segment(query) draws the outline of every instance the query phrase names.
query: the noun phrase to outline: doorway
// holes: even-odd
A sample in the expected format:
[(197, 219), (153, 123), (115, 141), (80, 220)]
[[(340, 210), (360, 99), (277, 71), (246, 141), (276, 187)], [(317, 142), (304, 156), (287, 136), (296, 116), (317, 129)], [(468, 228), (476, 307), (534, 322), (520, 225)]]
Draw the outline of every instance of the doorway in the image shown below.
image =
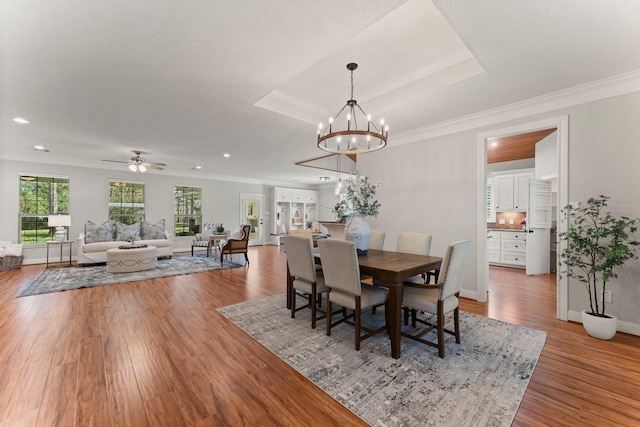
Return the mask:
[(241, 193), (240, 198), (240, 224), (249, 224), (251, 227), (249, 242), (249, 246), (260, 245), (264, 245), (264, 229), (263, 225), (264, 209), (264, 195), (258, 194)]
[[(486, 242), (487, 231), (486, 214), (486, 181), (487, 159), (487, 143), (489, 139), (525, 133), (555, 127), (557, 131), (557, 157), (558, 161), (557, 182), (557, 206), (565, 206), (568, 202), (568, 116), (561, 116), (535, 122), (484, 132), (477, 135), (477, 199), (478, 207), (477, 242)], [(478, 244), (477, 256), (478, 286), (477, 300), (483, 302), (487, 301), (489, 270), (487, 255), (487, 249), (485, 244)], [(568, 286), (566, 278), (557, 278), (557, 319), (568, 320)], [(566, 230), (566, 224), (558, 220), (556, 232), (560, 233)]]

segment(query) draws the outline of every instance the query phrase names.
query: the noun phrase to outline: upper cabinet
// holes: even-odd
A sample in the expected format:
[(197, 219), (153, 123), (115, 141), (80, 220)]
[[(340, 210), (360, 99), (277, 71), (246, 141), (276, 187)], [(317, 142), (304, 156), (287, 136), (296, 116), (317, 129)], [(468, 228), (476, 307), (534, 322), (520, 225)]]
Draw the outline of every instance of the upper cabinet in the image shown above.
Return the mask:
[(495, 174), (494, 178), (495, 200), (495, 210), (498, 212), (513, 211), (527, 211), (528, 207), (529, 193), (529, 180), (534, 177), (533, 171), (528, 169), (520, 171), (500, 172)]
[(292, 201), (292, 190), (287, 188), (275, 188), (275, 200), (278, 201), (283, 201), (288, 202)]

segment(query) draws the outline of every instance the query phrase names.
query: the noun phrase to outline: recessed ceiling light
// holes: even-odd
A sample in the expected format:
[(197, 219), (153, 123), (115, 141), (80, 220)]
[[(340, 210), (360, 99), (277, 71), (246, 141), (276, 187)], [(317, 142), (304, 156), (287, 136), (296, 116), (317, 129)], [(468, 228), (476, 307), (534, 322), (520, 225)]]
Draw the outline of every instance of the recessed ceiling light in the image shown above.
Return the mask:
[(225, 153), (222, 155), (226, 158), (229, 158), (230, 156), (230, 154), (226, 153)]
[(30, 123), (29, 120), (26, 119), (22, 117), (17, 117), (13, 118), (13, 120), (15, 123), (22, 124), (28, 124)]
[(48, 152), (50, 151), (45, 148), (45, 147), (38, 145), (37, 145), (33, 147), (35, 149), (33, 150), (39, 151)]
[(195, 166), (194, 169), (198, 170), (202, 169), (202, 166)]
[(330, 181), (330, 177), (324, 176), (318, 178), (323, 182), (325, 182)]
[(496, 147), (498, 146), (498, 142), (496, 141), (494, 141), (490, 143), (491, 147)]

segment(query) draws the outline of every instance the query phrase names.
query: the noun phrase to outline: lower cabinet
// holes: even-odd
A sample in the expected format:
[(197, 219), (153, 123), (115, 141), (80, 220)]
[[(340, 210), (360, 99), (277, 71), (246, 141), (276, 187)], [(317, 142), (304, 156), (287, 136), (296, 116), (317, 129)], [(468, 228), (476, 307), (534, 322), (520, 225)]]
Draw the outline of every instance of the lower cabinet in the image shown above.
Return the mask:
[(499, 265), (522, 268), (526, 268), (526, 233), (517, 231), (491, 231), (487, 234), (492, 237), (488, 239), (488, 259), (490, 264)]

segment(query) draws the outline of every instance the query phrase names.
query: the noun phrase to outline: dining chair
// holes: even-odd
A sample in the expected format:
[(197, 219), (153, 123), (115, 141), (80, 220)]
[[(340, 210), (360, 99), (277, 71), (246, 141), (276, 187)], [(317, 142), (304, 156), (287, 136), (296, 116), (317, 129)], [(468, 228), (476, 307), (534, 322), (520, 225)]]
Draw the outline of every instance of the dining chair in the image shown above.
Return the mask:
[[(327, 306), (326, 335), (331, 336), (331, 328), (342, 322), (355, 326), (355, 349), (359, 350), (361, 341), (387, 329), (388, 301), (387, 290), (361, 283), (357, 253), (354, 242), (336, 239), (325, 239), (318, 242), (327, 293)], [(376, 329), (372, 329), (361, 324), (361, 313), (362, 309), (377, 305), (385, 303), (385, 326)], [(341, 319), (332, 324), (332, 303), (339, 304), (343, 308)], [(354, 312), (347, 317), (347, 309)], [(360, 335), (362, 330), (366, 331), (365, 335)]]
[(386, 234), (386, 233), (381, 231), (375, 230), (371, 230), (370, 240), (369, 245), (369, 249), (382, 250), (383, 250), (384, 242)]
[[(322, 293), (326, 292), (325, 281), (321, 273), (316, 271), (314, 259), (311, 246), (309, 244), (308, 238), (289, 234), (284, 237), (284, 248), (287, 255), (288, 272), (291, 285), (290, 301), (291, 313), (291, 317), (295, 319), (295, 312), (308, 306), (311, 310), (311, 321), (312, 329), (315, 329), (317, 320), (325, 319), (325, 315), (318, 316), (318, 308), (319, 298)], [(308, 295), (308, 305), (299, 308), (296, 308), (296, 290)]]
[[(444, 332), (455, 336), (456, 343), (460, 344), (459, 309), (459, 294), (465, 270), (471, 261), (471, 242), (467, 240), (453, 243), (448, 247), (444, 256), (438, 282), (434, 284), (405, 283), (403, 287), (403, 298), (404, 324), (408, 324), (409, 313), (411, 313), (412, 324), (414, 328), (418, 322), (428, 326), (413, 334), (402, 332), (403, 336), (438, 349), (440, 359), (445, 357), (444, 343)], [(445, 315), (453, 311), (454, 330), (445, 329)], [(437, 329), (437, 342), (428, 341), (422, 337), (433, 329)], [(435, 323), (429, 320), (418, 318), (418, 312), (436, 316)]]
[[(396, 252), (424, 255), (428, 256), (430, 253), (430, 249), (432, 238), (431, 234), (411, 232), (403, 232), (398, 235), (396, 247)], [(428, 283), (431, 276), (435, 276), (437, 274), (435, 271), (431, 271), (424, 274), (411, 277), (406, 282), (415, 283)]]

